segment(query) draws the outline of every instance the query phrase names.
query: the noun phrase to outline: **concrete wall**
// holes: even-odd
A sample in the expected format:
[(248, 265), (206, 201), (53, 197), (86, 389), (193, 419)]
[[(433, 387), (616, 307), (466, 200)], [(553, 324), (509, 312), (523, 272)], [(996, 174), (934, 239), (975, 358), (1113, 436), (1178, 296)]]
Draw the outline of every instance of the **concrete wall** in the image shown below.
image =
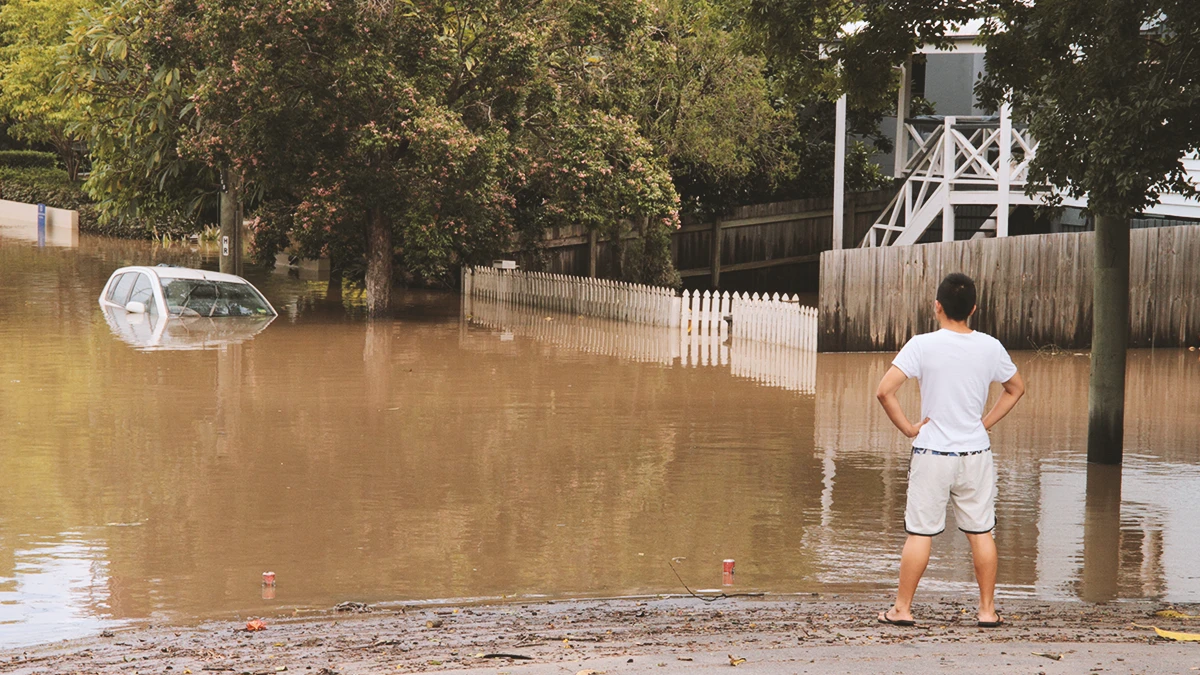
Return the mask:
[[(37, 226), (38, 210), (37, 205), (5, 200), (0, 200), (0, 233), (8, 237), (34, 241), (38, 240)], [(78, 211), (46, 207), (46, 222), (45, 243), (57, 246), (78, 246), (79, 224)]]

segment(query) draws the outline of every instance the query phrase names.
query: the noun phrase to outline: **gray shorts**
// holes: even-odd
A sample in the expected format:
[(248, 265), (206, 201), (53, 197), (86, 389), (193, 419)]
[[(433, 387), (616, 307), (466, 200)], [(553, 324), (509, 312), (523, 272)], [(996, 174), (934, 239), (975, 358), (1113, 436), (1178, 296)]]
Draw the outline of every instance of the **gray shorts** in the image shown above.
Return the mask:
[(947, 502), (953, 506), (956, 523), (959, 529), (969, 534), (982, 534), (992, 531), (995, 526), (996, 473), (991, 449), (964, 453), (947, 453), (914, 447), (909, 470), (905, 519), (905, 529), (910, 534), (934, 536), (944, 531)]

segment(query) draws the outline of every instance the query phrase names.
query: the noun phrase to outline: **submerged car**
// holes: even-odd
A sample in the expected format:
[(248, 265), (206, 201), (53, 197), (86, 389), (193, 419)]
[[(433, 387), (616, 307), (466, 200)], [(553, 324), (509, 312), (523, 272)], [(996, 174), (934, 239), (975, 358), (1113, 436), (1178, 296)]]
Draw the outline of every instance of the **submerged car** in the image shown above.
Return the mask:
[(125, 267), (114, 272), (102, 291), (99, 301), (111, 330), (120, 339), (140, 349), (159, 350), (209, 349), (242, 342), (251, 338), (274, 320), (277, 312), (252, 284), (238, 276), (194, 269), (161, 265), (157, 267)]
[(116, 308), (129, 313), (168, 317), (264, 317), (277, 315), (275, 309), (255, 287), (243, 278), (233, 275), (196, 269), (161, 265), (156, 267), (137, 266), (120, 268), (113, 273), (104, 288), (99, 300), (103, 309)]

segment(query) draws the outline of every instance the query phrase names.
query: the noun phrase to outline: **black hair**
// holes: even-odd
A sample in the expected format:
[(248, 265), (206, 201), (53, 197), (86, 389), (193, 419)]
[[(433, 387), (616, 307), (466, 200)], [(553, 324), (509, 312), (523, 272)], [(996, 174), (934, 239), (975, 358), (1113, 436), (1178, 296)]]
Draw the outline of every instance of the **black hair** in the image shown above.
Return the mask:
[(964, 321), (968, 319), (977, 303), (977, 295), (975, 283), (971, 278), (964, 274), (955, 272), (948, 275), (941, 282), (937, 290), (936, 299), (942, 306), (947, 317), (956, 321)]

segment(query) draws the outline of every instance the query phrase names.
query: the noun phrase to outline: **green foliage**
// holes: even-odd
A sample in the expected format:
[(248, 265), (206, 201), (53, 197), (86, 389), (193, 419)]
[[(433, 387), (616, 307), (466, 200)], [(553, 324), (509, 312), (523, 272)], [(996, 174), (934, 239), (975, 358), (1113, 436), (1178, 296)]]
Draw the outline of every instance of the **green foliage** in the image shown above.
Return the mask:
[(1156, 202), (1162, 192), (1195, 193), (1182, 167), (1183, 156), (1200, 148), (1200, 57), (1195, 47), (1200, 38), (1200, 5), (1190, 0), (1039, 0), (1036, 4), (999, 0), (988, 40), (988, 76), (980, 85), (980, 95), (996, 103), (1009, 90), (1018, 116), (1028, 121), (1030, 131), (1041, 145), (1031, 168), (1030, 190), (1050, 184), (1075, 197), (1087, 195), (1090, 209), (1102, 215), (1124, 216)]
[(98, 11), (82, 10), (79, 20), (72, 24), (63, 53), (55, 89), (75, 105), (76, 121), (68, 130), (88, 138), (93, 167), (84, 188), (96, 200), (103, 221), (153, 219), (187, 227), (202, 197), (212, 192), (217, 178), (201, 164), (186, 160), (179, 153), (178, 140), (195, 119), (191, 98), (194, 76), (179, 69), (175, 45), (161, 33), (155, 18), (159, 4), (141, 0), (120, 0)]
[(90, 201), (75, 182), (71, 180), (64, 170), (51, 167), (24, 167), (0, 166), (0, 198), (27, 203), (41, 203), (58, 208), (81, 210), (91, 207)]
[[(765, 62), (760, 55), (742, 50), (741, 28), (726, 11), (727, 5), (701, 0), (658, 0), (645, 27), (629, 48), (611, 58), (616, 107), (637, 119), (641, 131), (667, 160), (677, 181), (688, 184), (723, 184), (743, 179), (761, 165), (777, 162), (779, 138), (790, 122), (788, 111), (773, 108), (770, 86), (764, 74)], [(694, 201), (704, 201), (706, 194), (687, 195)]]
[[(627, 249), (623, 275), (635, 281), (672, 281), (668, 238), (681, 210), (720, 211), (743, 202), (827, 194), (832, 185), (833, 97), (842, 85), (815, 47), (834, 34), (845, 18), (870, 13), (856, 2), (760, 3), (755, 0), (555, 0), (528, 4), (469, 0), (449, 4), (430, 0), (117, 0), (102, 9), (83, 9), (63, 45), (57, 85), (77, 118), (72, 130), (88, 139), (94, 167), (85, 186), (106, 222), (153, 220), (196, 229), (195, 209), (221, 189), (221, 176), (231, 172), (246, 189), (247, 210), (256, 231), (254, 255), (269, 264), (278, 250), (294, 247), (305, 256), (328, 255), (353, 278), (361, 267), (370, 213), (381, 214), (390, 226), (401, 276), (432, 281), (447, 279), (458, 264), (485, 262), (518, 241), (535, 242), (548, 227), (572, 226), (610, 233), (633, 227), (642, 237)], [(865, 145), (855, 144), (848, 163), (849, 189), (874, 188), (880, 181)], [(852, 131), (872, 130), (881, 106), (864, 103), (853, 110)], [(854, 101), (882, 101), (885, 92)]]
[[(585, 66), (594, 54), (619, 52), (644, 11), (638, 1), (616, 0), (598, 9), (593, 3), (561, 2), (538, 6), (419, 2), (364, 4), (350, 0), (327, 2), (175, 2), (156, 5), (127, 0), (122, 10), (77, 28), (79, 41), (72, 52), (75, 88), (112, 101), (103, 116), (131, 120), (110, 136), (97, 128), (97, 176), (88, 185), (99, 197), (120, 193), (128, 204), (145, 197), (146, 176), (164, 181), (228, 169), (240, 174), (256, 198), (256, 256), (268, 262), (280, 248), (293, 243), (305, 254), (331, 254), (346, 268), (362, 255), (366, 215), (381, 212), (391, 224), (397, 257), (406, 276), (432, 280), (447, 277), (457, 263), (486, 261), (509, 244), (518, 225), (532, 229), (553, 222), (574, 222), (597, 228), (631, 216), (676, 223), (676, 198), (666, 168), (627, 117), (586, 110), (578, 97), (593, 76)], [(165, 102), (154, 109), (128, 100), (149, 95)]]
[(57, 155), (51, 153), (28, 150), (0, 150), (0, 166), (16, 168), (56, 168), (58, 161)]
[(8, 0), (0, 4), (0, 114), (12, 123), (7, 132), (24, 141), (51, 144), (73, 180), (81, 165), (83, 150), (81, 139), (74, 127), (87, 100), (75, 101), (53, 90), (59, 71), (57, 48), (66, 38), (69, 24), (85, 8), (92, 6), (91, 0)]
[[(77, 181), (71, 179), (64, 169), (42, 166), (17, 168), (0, 164), (0, 199), (36, 204), (40, 203), (54, 207), (79, 211), (80, 232), (125, 238), (144, 239), (165, 236), (180, 237), (192, 234), (194, 227), (187, 223), (138, 219), (102, 220), (95, 204)], [(0, 152), (0, 158), (6, 153)]]

